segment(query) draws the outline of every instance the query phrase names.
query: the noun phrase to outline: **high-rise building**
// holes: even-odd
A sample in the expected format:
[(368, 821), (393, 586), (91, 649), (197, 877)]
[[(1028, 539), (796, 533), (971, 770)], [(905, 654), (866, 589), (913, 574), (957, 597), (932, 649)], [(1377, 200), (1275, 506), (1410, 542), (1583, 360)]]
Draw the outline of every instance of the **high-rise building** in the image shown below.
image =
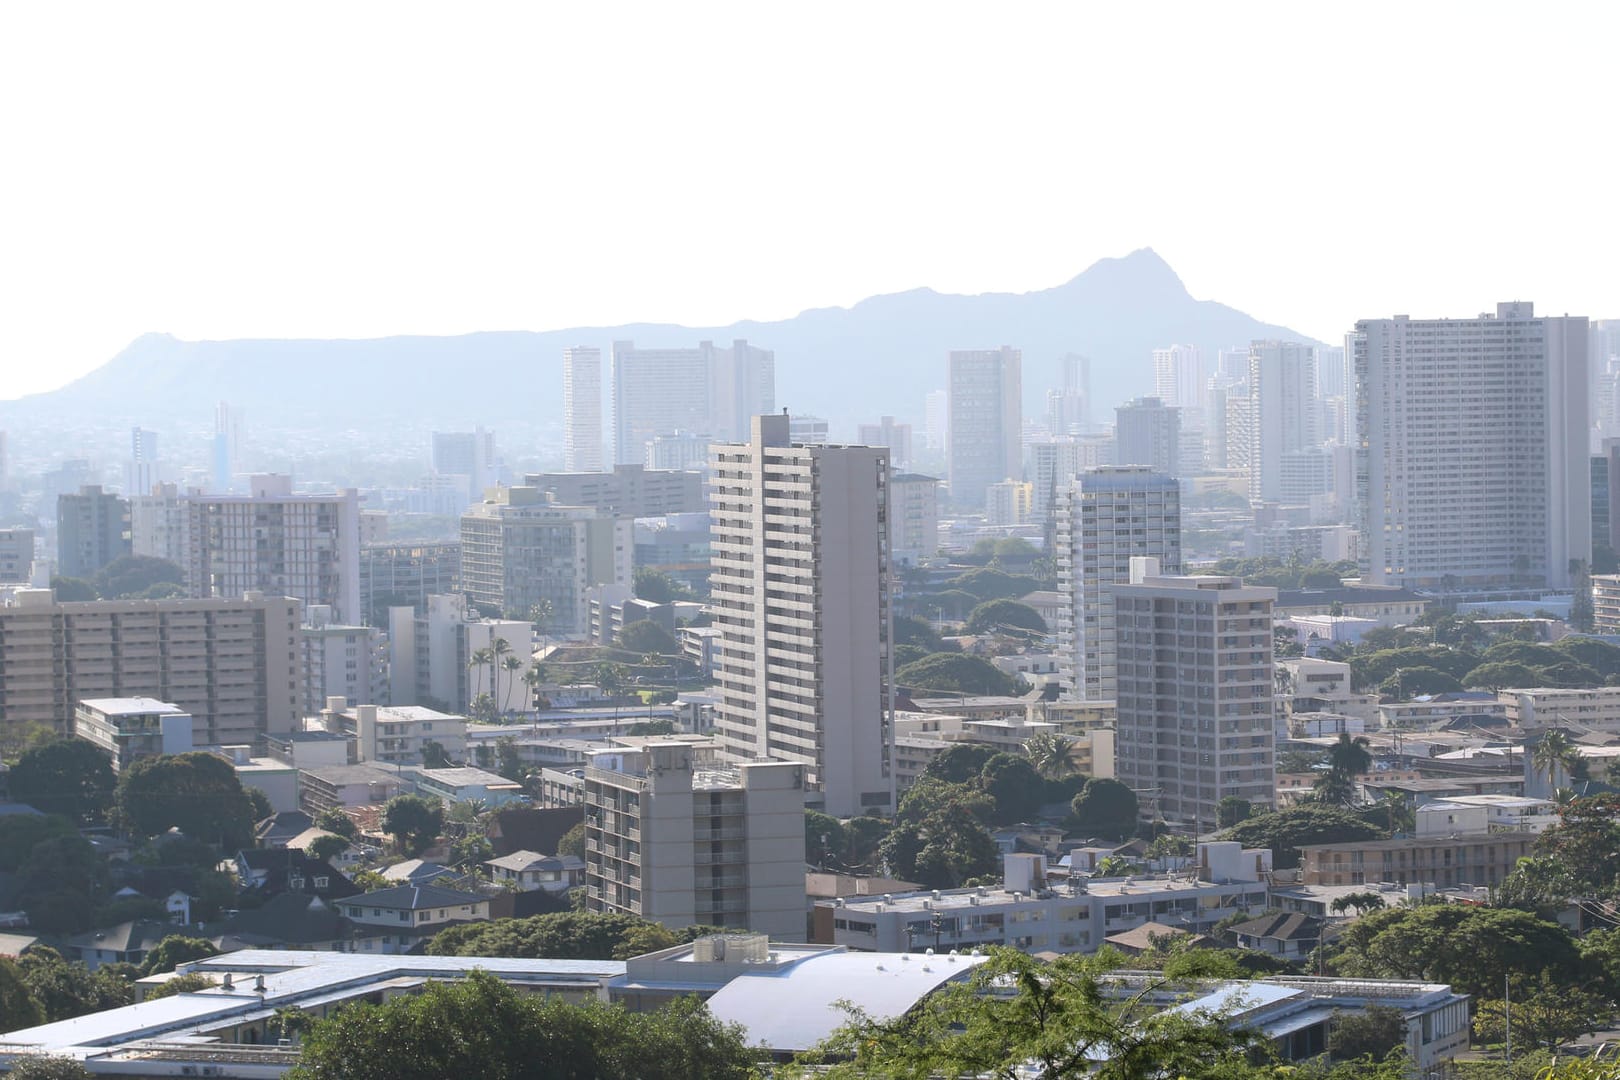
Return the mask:
[(210, 493), (224, 495), (230, 493), (235, 470), (240, 462), (240, 438), (241, 420), (240, 415), (232, 410), (228, 403), (221, 401), (215, 409), (215, 432), (212, 443), (211, 476)]
[(1117, 466), (1082, 473), (1063, 493), (1057, 509), (1056, 560), (1063, 605), (1056, 625), (1061, 681), (1083, 700), (1112, 700), (1115, 692), (1115, 645), (1114, 590), (1130, 580), (1130, 560), (1134, 557), (1155, 557), (1168, 573), (1180, 573), (1181, 551), (1179, 485), (1175, 479), (1142, 466)]
[(1029, 474), (1032, 490), (1031, 521), (1043, 522), (1055, 510), (1061, 495), (1079, 475), (1086, 471), (1114, 463), (1112, 440), (1104, 436), (1064, 438), (1032, 442), (1028, 447)]
[(1152, 351), (1155, 383), (1155, 395), (1169, 407), (1198, 411), (1202, 406), (1206, 378), (1202, 352), (1197, 345), (1173, 345)]
[(770, 941), (803, 941), (807, 933), (804, 900), (804, 765), (796, 762), (759, 762), (723, 767), (707, 747), (672, 741), (650, 743), (644, 749), (598, 752), (583, 775), (586, 854), (585, 909), (592, 912), (633, 914), (675, 929), (694, 925), (723, 926), (768, 935)]
[(597, 472), (603, 468), (603, 446), (601, 363), (601, 349), (596, 347), (575, 346), (563, 350), (564, 469), (569, 472)]
[(908, 423), (897, 422), (893, 416), (883, 416), (878, 424), (861, 424), (858, 428), (857, 442), (862, 445), (887, 447), (890, 452), (891, 467), (902, 470), (909, 467), (912, 451), (912, 426)]
[(551, 504), (537, 487), (522, 486), (491, 489), (485, 500), (470, 507), (461, 519), (461, 560), (459, 583), (468, 600), (490, 612), (524, 617), (539, 608), (555, 635), (584, 635), (588, 625), (585, 590), (600, 584), (629, 584), (632, 578), (633, 547), (632, 518), (602, 513), (590, 507)]
[(0, 529), (0, 584), (17, 584), (30, 582), (35, 554), (35, 534), (32, 529), (22, 528)]
[(1370, 584), (1455, 587), (1513, 584), (1569, 587), (1571, 561), (1591, 559), (1587, 375), (1588, 321), (1583, 317), (1536, 317), (1530, 302), (1499, 303), (1495, 314), (1469, 319), (1414, 320), (1407, 316), (1359, 321), (1352, 336), (1359, 442), (1356, 484), (1363, 542), (1363, 580)]
[(993, 526), (1012, 526), (1026, 524), (1031, 520), (1032, 486), (1029, 482), (1008, 479), (988, 486), (986, 503), (986, 523)]
[(360, 596), (361, 610), (367, 625), (386, 627), (389, 607), (408, 605), (419, 611), (424, 609), (429, 596), (456, 592), (461, 551), (459, 542), (384, 542), (363, 545), (360, 552)]
[(45, 725), (65, 735), (77, 701), (89, 698), (152, 697), (174, 704), (192, 716), (198, 745), (249, 744), (264, 734), (297, 729), (299, 603), (292, 598), (251, 595), (236, 598), (57, 602), (51, 589), (20, 590), (12, 602), (0, 607), (0, 728), (14, 734), (34, 725)]
[(494, 434), (479, 427), (473, 432), (432, 432), (431, 466), (435, 475), (443, 477), (459, 477), (463, 479), (468, 503), (475, 502), (482, 498), (484, 491), (499, 482), (499, 468)]
[(131, 436), (131, 457), (126, 466), (125, 494), (130, 497), (148, 493), (159, 480), (157, 458), (157, 433), (135, 426)]
[(1079, 354), (1069, 353), (1059, 358), (1059, 382), (1057, 392), (1065, 403), (1063, 417), (1067, 422), (1065, 429), (1049, 428), (1053, 435), (1070, 434), (1072, 430), (1089, 431), (1092, 423), (1091, 406), (1092, 401), (1091, 384), (1090, 358)]
[(187, 588), (193, 597), (238, 596), (250, 591), (293, 597), (307, 603), (331, 606), (338, 622), (355, 625), (363, 623), (359, 586), (360, 517), (358, 493), (352, 489), (329, 495), (295, 495), (288, 475), (252, 475), (247, 496), (191, 496), (186, 498), (188, 554), (185, 565)]
[(143, 492), (132, 493), (130, 500), (131, 543), (133, 555), (165, 559), (184, 567), (188, 561), (190, 546), (188, 533), (189, 511), (186, 498), (201, 493), (194, 489), (182, 495), (176, 483), (155, 484)]
[(950, 498), (960, 508), (975, 509), (984, 506), (988, 486), (1004, 479), (1022, 477), (1021, 351), (1005, 346), (998, 349), (950, 351), (948, 358), (949, 382), (948, 453)]
[(1250, 404), (1249, 498), (1267, 501), (1298, 502), (1331, 489), (1331, 485), (1315, 486), (1306, 483), (1307, 490), (1289, 490), (1284, 481), (1285, 457), (1303, 452), (1316, 452), (1323, 441), (1318, 422), (1315, 349), (1311, 346), (1293, 342), (1257, 341), (1251, 344), (1248, 381)]
[(1347, 396), (1349, 384), (1347, 377), (1345, 349), (1341, 346), (1315, 346), (1314, 350), (1315, 364), (1315, 392), (1323, 399)]
[(366, 704), (388, 703), (387, 648), (383, 631), (373, 627), (340, 624), (334, 621), (332, 609), (323, 605), (309, 605), (304, 610), (299, 633), (300, 689), (298, 703), (303, 717), (318, 715), (329, 699), (335, 696)]
[(83, 485), (76, 494), (61, 494), (57, 500), (57, 574), (66, 577), (87, 579), (116, 558), (131, 553), (129, 502), (114, 493), (104, 491), (100, 485)]
[(681, 431), (705, 434), (718, 441), (745, 438), (751, 415), (775, 410), (774, 353), (737, 339), (728, 350), (705, 340), (695, 348), (643, 349), (628, 341), (613, 342), (612, 396), (614, 464), (643, 463), (648, 441)]
[(1181, 462), (1181, 411), (1167, 406), (1161, 399), (1149, 397), (1136, 399), (1116, 408), (1115, 444), (1115, 462), (1120, 465), (1141, 465), (1153, 471), (1173, 476), (1179, 474)]
[[(431, 700), (459, 709), (470, 709), (481, 694), (488, 694), (498, 712), (526, 711), (532, 706), (532, 691), (523, 676), (532, 666), (534, 627), (529, 620), (480, 618), (462, 594), (431, 595), (420, 609), (402, 605), (388, 611), (389, 701), (395, 706), (418, 705)], [(475, 655), (486, 649), (492, 650), (489, 663), (470, 663)], [(506, 669), (505, 657), (518, 659), (515, 669)]]
[(889, 518), (892, 560), (895, 566), (913, 567), (925, 559), (935, 556), (939, 550), (939, 496), (941, 483), (938, 478), (920, 474), (891, 472), (889, 480)]
[(924, 430), (925, 448), (932, 452), (943, 452), (947, 449), (949, 424), (949, 392), (942, 389), (928, 392), (924, 400), (924, 413), (925, 421)]
[(1244, 586), (1237, 578), (1160, 575), (1139, 563), (1140, 574), (1115, 588), (1118, 662), (1116, 776), (1137, 793), (1145, 817), (1159, 817), (1180, 833), (1201, 836), (1215, 827), (1217, 805), (1228, 796), (1246, 800), (1257, 808), (1270, 807), (1275, 797), (1274, 677), (1272, 611), (1277, 594), (1273, 588)]
[(893, 806), (889, 498), (887, 449), (874, 447), (789, 445), (789, 416), (773, 414), (755, 417), (750, 443), (715, 445), (711, 480), (712, 568), (710, 577), (712, 625), (721, 629), (717, 731), (724, 752), (731, 761), (790, 760), (807, 765), (807, 800), (832, 815), (849, 816)]
[(790, 429), (789, 438), (793, 445), (826, 445), (830, 440), (830, 424), (825, 418), (807, 415), (792, 415), (790, 419)]
[(649, 471), (670, 471), (699, 472), (706, 475), (709, 466), (708, 453), (711, 440), (707, 435), (685, 432), (675, 432), (670, 434), (657, 436), (646, 443), (645, 466)]

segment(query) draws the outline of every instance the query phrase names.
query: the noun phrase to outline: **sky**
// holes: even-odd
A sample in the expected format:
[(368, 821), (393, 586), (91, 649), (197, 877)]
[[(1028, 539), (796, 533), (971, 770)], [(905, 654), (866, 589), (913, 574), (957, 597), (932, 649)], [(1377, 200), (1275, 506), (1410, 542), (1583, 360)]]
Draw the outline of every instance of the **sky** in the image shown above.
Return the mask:
[(0, 399), (51, 388), (100, 365), (142, 332), (186, 338), (386, 336), (668, 321), (697, 326), (773, 318), (926, 285), (945, 292), (1029, 291), (1064, 282), (1098, 260), (1150, 245), (1178, 271), (1191, 292), (1331, 342), (1359, 317), (1473, 315), (1505, 299), (1534, 299), (1542, 312), (1620, 316), (1613, 52), (1620, 6), (1570, 3), (736, 4), (17, 3), (0, 5)]

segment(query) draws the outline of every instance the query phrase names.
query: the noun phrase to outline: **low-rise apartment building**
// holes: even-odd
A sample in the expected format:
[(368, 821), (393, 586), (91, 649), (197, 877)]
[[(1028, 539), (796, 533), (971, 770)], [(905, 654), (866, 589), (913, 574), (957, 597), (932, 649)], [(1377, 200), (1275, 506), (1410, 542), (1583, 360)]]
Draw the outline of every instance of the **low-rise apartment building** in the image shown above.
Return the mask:
[(193, 721), (191, 716), (173, 704), (144, 697), (87, 699), (78, 703), (74, 711), (73, 734), (107, 752), (111, 759), (113, 771), (119, 773), (141, 758), (184, 753), (193, 749)]
[(324, 730), (353, 738), (350, 761), (392, 765), (421, 765), (427, 743), (437, 743), (452, 761), (464, 760), (467, 750), (467, 722), (464, 716), (444, 713), (422, 706), (380, 706), (372, 704), (349, 705), (344, 698), (333, 697), (320, 714)]
[(1530, 855), (1537, 834), (1528, 832), (1501, 832), (1469, 835), (1441, 835), (1301, 846), (1301, 882), (1308, 885), (1431, 884), (1441, 889), (1461, 885), (1496, 886), (1514, 869), (1519, 859)]
[(1530, 729), (1573, 725), (1607, 731), (1620, 730), (1620, 686), (1603, 686), (1583, 689), (1551, 688), (1544, 687), (1507, 689), (1498, 691), (1496, 696), (1508, 720), (1522, 729)]
[(800, 941), (804, 936), (804, 767), (801, 763), (761, 762), (722, 767), (712, 749), (679, 742), (653, 742), (638, 750), (599, 751), (582, 773), (586, 839), (586, 910), (634, 914), (669, 926), (718, 925), (769, 934), (773, 940)]

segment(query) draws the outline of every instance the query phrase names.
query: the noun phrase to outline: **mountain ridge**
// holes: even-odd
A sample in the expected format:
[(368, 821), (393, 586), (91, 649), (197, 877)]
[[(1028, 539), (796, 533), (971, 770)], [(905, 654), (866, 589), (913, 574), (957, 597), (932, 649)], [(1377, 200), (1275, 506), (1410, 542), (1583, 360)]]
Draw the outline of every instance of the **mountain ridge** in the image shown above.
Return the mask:
[[(542, 331), (490, 330), (450, 336), (402, 335), (377, 338), (235, 339), (188, 341), (160, 332), (142, 334), (102, 366), (52, 391), (0, 403), (5, 414), (95, 409), (120, 419), (210, 412), (219, 400), (252, 407), (255, 426), (343, 423), (357, 429), (406, 417), (446, 426), (479, 422), (491, 427), (515, 420), (545, 426), (561, 421), (561, 350), (571, 344), (600, 345), (606, 358), (615, 339), (665, 347), (742, 338), (777, 353), (777, 405), (833, 419), (835, 432), (884, 414), (921, 421), (925, 393), (944, 386), (947, 350), (1011, 345), (1022, 349), (1025, 416), (1038, 415), (1045, 389), (1056, 384), (1056, 360), (1069, 351), (1092, 356), (1093, 415), (1102, 420), (1116, 403), (1152, 391), (1151, 348), (1178, 342), (1200, 345), (1208, 354), (1258, 338), (1312, 339), (1212, 300), (1194, 300), (1173, 268), (1149, 247), (1121, 256), (1102, 259), (1063, 283), (1031, 292), (943, 293), (927, 286), (866, 297), (849, 306), (808, 308), (785, 320), (742, 320), (717, 328), (648, 322)], [(482, 371), (499, 380), (500, 394), (466, 373)]]

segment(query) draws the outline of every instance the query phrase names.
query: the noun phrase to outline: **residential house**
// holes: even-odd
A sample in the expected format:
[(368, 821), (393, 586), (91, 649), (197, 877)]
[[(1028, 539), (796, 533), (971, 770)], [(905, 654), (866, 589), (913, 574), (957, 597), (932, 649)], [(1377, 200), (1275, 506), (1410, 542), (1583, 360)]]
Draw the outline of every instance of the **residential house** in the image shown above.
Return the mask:
[(522, 891), (542, 890), (554, 893), (566, 892), (570, 888), (584, 884), (585, 863), (583, 859), (572, 855), (545, 855), (530, 851), (520, 851), (485, 861), (484, 865), (490, 869), (491, 877), (496, 883), (511, 882)]

